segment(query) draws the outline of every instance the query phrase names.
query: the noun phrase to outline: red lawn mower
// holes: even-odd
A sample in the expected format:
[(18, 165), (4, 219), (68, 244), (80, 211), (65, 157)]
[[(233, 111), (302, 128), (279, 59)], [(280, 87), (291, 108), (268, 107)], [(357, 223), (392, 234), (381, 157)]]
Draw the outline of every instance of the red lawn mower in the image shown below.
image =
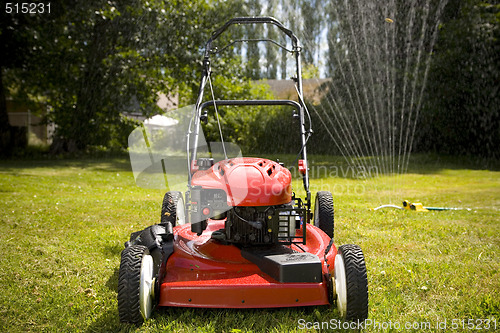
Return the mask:
[[(293, 32), (272, 17), (244, 17), (232, 19), (214, 33), (206, 44), (203, 61), (203, 72), (197, 101), (187, 117), (168, 112), (164, 125), (146, 122), (129, 136), (129, 152), (136, 182), (145, 187), (159, 183), (167, 190), (163, 201), (160, 223), (132, 234), (121, 255), (118, 286), (118, 308), (121, 321), (139, 324), (150, 317), (156, 306), (173, 307), (228, 308), (267, 308), (323, 305), (336, 303), (341, 318), (345, 320), (365, 320), (368, 314), (368, 293), (366, 269), (363, 253), (357, 245), (343, 245), (337, 249), (333, 243), (334, 227), (334, 210), (332, 194), (323, 190), (316, 194), (313, 214), (311, 200), (306, 144), (312, 132), (310, 118), (302, 96), (301, 62), (299, 41)], [(265, 40), (285, 49), (295, 57), (296, 75), (293, 79), (299, 100), (203, 100), (206, 84), (211, 85), (211, 55), (219, 51), (212, 45), (231, 25), (266, 24), (276, 26), (290, 42), (291, 50), (274, 41)], [(298, 119), (297, 131), (301, 139), (298, 167), (306, 194), (305, 198), (298, 198), (293, 191), (291, 172), (280, 162), (262, 158), (245, 158), (220, 136), (221, 142), (206, 144), (201, 123), (207, 121), (209, 108), (219, 118), (217, 108), (222, 106), (284, 106), (293, 110), (293, 116)], [(182, 150), (184, 159), (173, 155)], [(180, 184), (181, 191), (172, 190)], [(306, 116), (309, 124), (306, 130)]]

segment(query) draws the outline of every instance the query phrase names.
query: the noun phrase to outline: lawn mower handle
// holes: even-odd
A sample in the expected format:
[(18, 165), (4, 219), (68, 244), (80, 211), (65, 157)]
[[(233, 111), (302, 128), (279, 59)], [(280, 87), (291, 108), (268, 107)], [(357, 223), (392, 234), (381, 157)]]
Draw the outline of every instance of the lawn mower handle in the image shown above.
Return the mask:
[[(299, 98), (299, 103), (294, 102), (282, 104), (283, 102), (278, 100), (264, 101), (228, 101), (232, 104), (225, 105), (290, 105), (296, 108), (298, 103), (301, 139), (301, 154), (306, 166), (305, 171), (302, 177), (303, 181), (304, 189), (307, 194), (306, 203), (307, 208), (310, 209), (310, 202), (311, 194), (309, 188), (309, 173), (307, 163), (307, 153), (306, 144), (307, 142), (304, 113), (305, 107), (303, 99), (302, 72), (300, 55), (301, 49), (297, 36), (289, 29), (276, 19), (272, 17), (236, 17), (228, 21), (220, 28), (216, 30), (206, 44), (204, 55), (202, 76), (199, 88), (198, 97), (195, 106), (194, 116), (189, 126), (187, 143), (187, 152), (188, 160), (187, 164), (188, 170), (191, 170), (191, 162), (196, 159), (197, 153), (197, 146), (199, 137), (200, 121), (202, 116), (201, 111), (210, 104), (214, 104), (214, 101), (203, 103), (203, 98), (205, 86), (208, 82), (211, 71), (210, 64), (210, 54), (212, 50), (212, 42), (215, 40), (232, 25), (237, 24), (272, 24), (276, 26), (291, 39), (292, 45), (292, 52), (295, 58), (296, 72), (296, 76), (292, 78), (295, 82)], [(191, 185), (191, 172), (188, 172), (188, 181)], [(215, 105), (222, 105), (223, 101), (217, 101)], [(191, 145), (190, 136), (193, 135), (193, 145)], [(193, 131), (191, 131), (191, 125), (195, 125)]]
[(275, 105), (289, 106), (293, 107), (299, 113), (301, 107), (299, 103), (295, 101), (291, 100), (215, 100), (211, 100), (201, 104), (200, 111), (214, 105), (219, 106), (229, 106), (233, 105), (250, 106), (277, 106)]
[(298, 39), (293, 32), (276, 19), (272, 17), (236, 17), (228, 21), (220, 28), (214, 32), (209, 40), (207, 41), (205, 49), (205, 57), (209, 57), (208, 56), (211, 50), (211, 45), (213, 41), (217, 39), (220, 35), (232, 25), (237, 24), (272, 24), (276, 26), (286, 35), (291, 38), (293, 49), (297, 48), (299, 43)]

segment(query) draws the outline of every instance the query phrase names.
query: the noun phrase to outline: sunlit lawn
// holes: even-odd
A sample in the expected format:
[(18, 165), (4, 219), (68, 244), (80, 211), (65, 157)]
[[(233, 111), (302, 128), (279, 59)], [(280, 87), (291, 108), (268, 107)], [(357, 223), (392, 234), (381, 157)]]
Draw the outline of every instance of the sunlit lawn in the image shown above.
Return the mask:
[[(130, 233), (157, 222), (163, 193), (158, 190), (145, 190), (136, 186), (126, 158), (92, 160), (14, 161), (0, 161), (0, 330), (5, 332), (26, 331), (116, 331), (237, 332), (300, 331), (299, 319), (320, 324), (338, 318), (335, 307), (322, 307), (263, 310), (161, 309), (140, 328), (119, 323), (116, 296), (118, 270), (121, 250)], [(369, 318), (378, 323), (429, 323), (433, 327), (446, 319), (449, 328), (453, 319), (465, 320), (494, 319), (500, 328), (500, 172), (483, 170), (465, 162), (436, 160), (433, 156), (419, 156), (412, 159), (408, 175), (400, 176), (383, 176), (365, 179), (321, 174), (311, 180), (312, 190), (330, 189), (333, 193), (336, 207), (335, 244), (357, 243), (364, 249), (368, 271), (370, 305)], [(375, 211), (369, 209), (387, 203), (400, 204), (403, 199), (435, 206), (471, 208), (466, 210), (420, 213), (390, 209)], [(310, 161), (328, 168), (347, 167), (341, 159), (313, 156)], [(365, 331), (378, 331), (371, 326)]]

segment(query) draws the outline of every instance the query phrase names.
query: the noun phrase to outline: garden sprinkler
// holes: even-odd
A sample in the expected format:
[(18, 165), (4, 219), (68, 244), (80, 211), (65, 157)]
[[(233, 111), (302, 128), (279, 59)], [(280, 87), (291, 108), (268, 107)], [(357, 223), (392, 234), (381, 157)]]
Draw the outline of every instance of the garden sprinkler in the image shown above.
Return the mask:
[(404, 199), (403, 204), (404, 209), (416, 211), (420, 212), (424, 212), (429, 211), (426, 207), (424, 207), (422, 203), (411, 203), (407, 200), (405, 200)]
[[(435, 211), (456, 210), (463, 210), (464, 208), (444, 207), (431, 207), (425, 206), (424, 208), (423, 204), (419, 203), (411, 203), (407, 200), (406, 200), (404, 201), (403, 202), (403, 207), (406, 209), (416, 211)], [(466, 208), (466, 210), (470, 211), (471, 209), (470, 208)]]
[[(435, 211), (456, 210), (462, 210), (463, 208), (438, 207), (429, 207), (425, 206), (424, 207), (422, 203), (411, 203), (407, 200), (403, 200), (403, 207), (391, 204), (383, 205), (373, 209), (374, 210), (378, 210), (384, 208), (393, 208), (403, 210), (405, 209), (408, 210), (420, 212)], [(470, 211), (469, 207), (466, 210)]]

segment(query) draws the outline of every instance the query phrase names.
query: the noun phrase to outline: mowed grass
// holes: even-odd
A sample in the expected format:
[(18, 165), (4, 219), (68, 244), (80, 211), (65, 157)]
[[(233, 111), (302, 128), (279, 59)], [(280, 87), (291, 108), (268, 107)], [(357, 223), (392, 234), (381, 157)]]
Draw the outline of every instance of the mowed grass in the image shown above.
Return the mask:
[[(335, 307), (236, 310), (228, 309), (195, 309), (167, 308), (156, 311), (153, 318), (140, 327), (119, 323), (116, 296), (120, 251), (131, 233), (158, 222), (163, 194), (160, 190), (145, 190), (136, 186), (126, 157), (94, 160), (0, 161), (0, 331), (10, 332), (39, 331), (130, 332), (297, 332), (304, 328), (312, 332), (321, 330), (313, 327), (331, 328), (338, 315)], [(373, 322), (365, 331), (378, 331), (389, 323), (410, 324), (417, 331), (436, 331), (436, 325), (446, 320), (449, 331), (453, 319), (460, 319), (458, 331), (465, 331), (469, 320), (491, 319), (500, 327), (500, 172), (478, 168), (471, 164), (454, 160), (438, 161), (436, 156), (412, 157), (408, 174), (373, 177), (351, 177), (344, 161), (340, 158), (311, 156), (312, 166), (325, 166), (311, 178), (311, 191), (332, 190), (335, 202), (335, 240), (337, 246), (349, 243), (359, 244), (364, 252), (368, 271), (370, 308), (369, 317)], [(464, 210), (421, 213), (389, 209), (374, 211), (370, 209), (386, 203), (400, 204), (403, 199), (435, 206), (471, 208)], [(302, 194), (300, 180), (295, 180), (298, 194)]]

